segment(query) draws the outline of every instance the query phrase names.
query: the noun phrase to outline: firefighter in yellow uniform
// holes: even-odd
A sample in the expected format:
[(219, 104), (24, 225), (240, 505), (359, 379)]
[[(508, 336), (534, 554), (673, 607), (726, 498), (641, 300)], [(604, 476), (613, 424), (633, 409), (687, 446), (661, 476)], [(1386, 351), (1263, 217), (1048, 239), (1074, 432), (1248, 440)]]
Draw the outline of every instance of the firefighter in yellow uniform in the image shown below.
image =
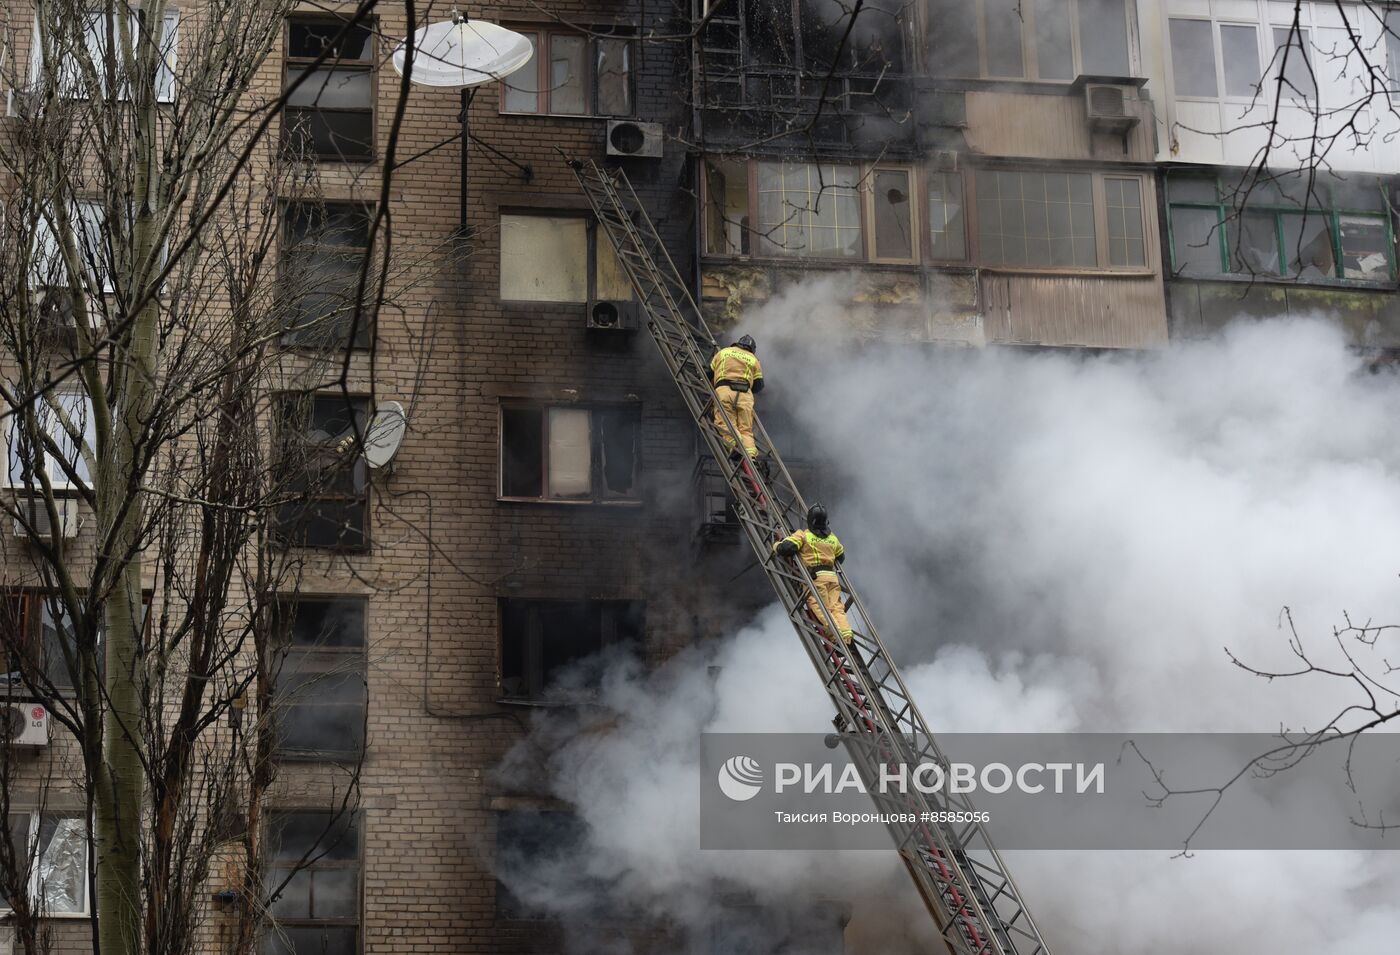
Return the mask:
[(751, 336), (745, 335), (732, 344), (719, 350), (711, 361), (712, 382), (716, 393), (715, 425), (721, 431), (726, 448), (732, 456), (738, 451), (725, 423), (724, 412), (732, 420), (750, 459), (757, 459), (758, 453), (753, 436), (754, 396), (763, 389), (764, 384), (761, 365), (755, 354), (756, 344)]
[(798, 531), (775, 544), (774, 551), (780, 556), (790, 558), (797, 557), (806, 565), (813, 578), (817, 593), (808, 598), (808, 608), (819, 622), (822, 618), (820, 601), (826, 606), (846, 645), (851, 644), (853, 634), (844, 607), (841, 587), (836, 569), (844, 559), (844, 547), (829, 528), (827, 510), (820, 504), (813, 504), (807, 514), (808, 529)]

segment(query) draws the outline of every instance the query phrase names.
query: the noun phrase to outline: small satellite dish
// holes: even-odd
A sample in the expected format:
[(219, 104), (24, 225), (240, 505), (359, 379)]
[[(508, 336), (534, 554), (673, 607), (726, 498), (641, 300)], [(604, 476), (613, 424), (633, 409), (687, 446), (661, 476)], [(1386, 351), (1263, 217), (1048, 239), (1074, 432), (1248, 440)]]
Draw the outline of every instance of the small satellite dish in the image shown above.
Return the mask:
[(383, 468), (393, 459), (402, 444), (407, 428), (407, 419), (402, 404), (391, 401), (380, 404), (370, 420), (365, 433), (363, 455), (368, 466), (373, 469)]
[[(533, 56), (533, 47), (528, 37), (490, 22), (454, 17), (454, 20), (432, 24), (417, 31), (411, 82), (432, 87), (462, 89), (501, 79), (524, 66)], [(402, 77), (405, 68), (406, 48), (402, 43), (391, 57), (393, 68)]]

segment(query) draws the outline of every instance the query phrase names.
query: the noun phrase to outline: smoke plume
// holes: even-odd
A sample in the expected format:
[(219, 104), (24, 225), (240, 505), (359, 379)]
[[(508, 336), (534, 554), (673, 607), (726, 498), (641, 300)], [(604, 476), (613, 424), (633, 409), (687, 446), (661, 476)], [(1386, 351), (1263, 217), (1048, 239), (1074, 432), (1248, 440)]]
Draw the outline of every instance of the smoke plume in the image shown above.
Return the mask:
[[(1391, 374), (1371, 374), (1324, 320), (1238, 324), (1214, 341), (1127, 356), (890, 346), (855, 341), (836, 281), (797, 285), (746, 316), (770, 384), (759, 404), (792, 417), (778, 442), (786, 455), (820, 465), (820, 493), (848, 550), (847, 566), (934, 731), (1273, 731), (1319, 726), (1355, 699), (1355, 687), (1319, 678), (1269, 683), (1232, 664), (1227, 652), (1263, 669), (1295, 669), (1280, 611), (1286, 606), (1321, 663), (1344, 611), (1380, 622), (1400, 621), (1400, 505), (1399, 382)], [(704, 951), (727, 898), (744, 897), (793, 917), (838, 898), (850, 905), (849, 951), (886, 953), (926, 949), (927, 921), (892, 853), (699, 852), (697, 758), (700, 732), (825, 731), (830, 707), (782, 614), (774, 609), (731, 638), (690, 649), (650, 674), (618, 666), (604, 679), (605, 729), (560, 743), (544, 723), (529, 749), (547, 750), (552, 792), (574, 806), (588, 829), (587, 848), (569, 866), (538, 868), (514, 877), (513, 889), (569, 916), (596, 906), (598, 892), (681, 927), (685, 950)], [(1027, 853), (1009, 853), (1008, 863), (1057, 951), (1154, 955), (1163, 951), (1352, 953), (1385, 950), (1400, 928), (1393, 891), (1400, 865), (1383, 854), (1341, 853)], [(751, 952), (798, 954), (809, 944), (777, 929)], [(519, 753), (504, 769), (509, 776), (527, 761)]]

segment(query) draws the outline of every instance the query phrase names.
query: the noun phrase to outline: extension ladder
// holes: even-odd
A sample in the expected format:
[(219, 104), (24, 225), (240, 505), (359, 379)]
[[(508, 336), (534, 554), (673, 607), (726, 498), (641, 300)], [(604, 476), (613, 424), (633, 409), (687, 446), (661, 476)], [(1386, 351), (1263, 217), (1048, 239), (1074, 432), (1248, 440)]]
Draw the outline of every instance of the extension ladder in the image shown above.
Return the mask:
[[(734, 498), (737, 517), (835, 707), (838, 735), (869, 784), (878, 777), (880, 767), (934, 762), (948, 766), (845, 572), (838, 570), (855, 634), (852, 646), (844, 645), (825, 606), (815, 616), (807, 605), (814, 582), (803, 564), (775, 556), (772, 545), (804, 523), (807, 506), (756, 414), (753, 436), (769, 468), (763, 474), (744, 455), (731, 459), (723, 441), (726, 436), (742, 448), (733, 420), (721, 411), (724, 427), (716, 426), (709, 360), (717, 345), (697, 305), (625, 174), (590, 161), (568, 160), (601, 228), (606, 232), (644, 310), (649, 329), (693, 419), (724, 474)], [(979, 822), (945, 824), (892, 821), (888, 825), (899, 854), (934, 919), (945, 948), (956, 955), (1049, 955), (1049, 951), (1001, 858)], [(976, 819), (965, 794), (881, 793), (867, 785), (879, 810), (895, 819), (959, 811), (964, 819)]]

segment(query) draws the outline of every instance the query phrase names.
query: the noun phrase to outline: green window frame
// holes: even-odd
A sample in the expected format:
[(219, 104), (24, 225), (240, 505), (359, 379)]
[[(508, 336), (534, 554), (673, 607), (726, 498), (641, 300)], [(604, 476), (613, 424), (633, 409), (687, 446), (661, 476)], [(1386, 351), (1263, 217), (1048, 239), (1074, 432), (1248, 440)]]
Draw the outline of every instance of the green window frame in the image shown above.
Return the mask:
[[(1324, 204), (1309, 207), (1252, 201), (1240, 208), (1226, 195), (1219, 180), (1209, 180), (1214, 190), (1214, 200), (1186, 195), (1184, 182), (1204, 183), (1203, 177), (1167, 177), (1168, 214), (1168, 235), (1173, 275), (1179, 275), (1190, 262), (1185, 260), (1184, 250), (1178, 246), (1179, 210), (1199, 210), (1203, 213), (1214, 212), (1215, 221), (1207, 240), (1217, 259), (1218, 270), (1186, 274), (1191, 278), (1242, 275), (1252, 278), (1378, 284), (1393, 284), (1396, 280), (1395, 228), (1378, 183), (1381, 210)], [(1377, 278), (1361, 274), (1349, 274), (1348, 258), (1356, 258), (1354, 247), (1346, 244), (1345, 228), (1368, 223), (1379, 225), (1384, 231), (1385, 277)], [(1252, 223), (1257, 231), (1261, 223), (1273, 239), (1273, 267), (1253, 268), (1242, 261), (1238, 244)], [(1299, 260), (1304, 250), (1300, 243), (1309, 222), (1321, 221), (1323, 228), (1315, 238), (1326, 237), (1330, 266), (1326, 269)], [(1317, 276), (1304, 274), (1309, 265), (1318, 270)]]

